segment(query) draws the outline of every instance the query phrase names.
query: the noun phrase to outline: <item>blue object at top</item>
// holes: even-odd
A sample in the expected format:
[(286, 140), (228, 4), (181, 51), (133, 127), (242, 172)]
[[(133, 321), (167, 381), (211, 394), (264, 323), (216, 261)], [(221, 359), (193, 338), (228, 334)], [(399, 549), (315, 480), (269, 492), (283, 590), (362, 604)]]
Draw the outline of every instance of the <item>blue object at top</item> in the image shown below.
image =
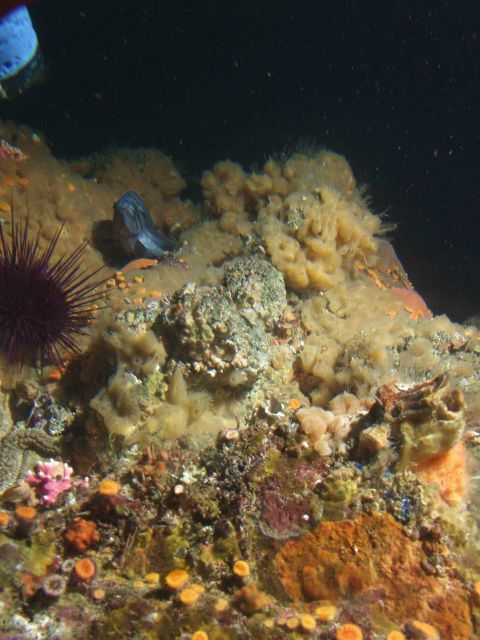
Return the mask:
[(29, 62), (35, 53), (38, 45), (37, 37), (32, 25), (28, 11), (25, 6), (20, 6), (11, 11), (0, 19), (0, 81), (14, 75)]

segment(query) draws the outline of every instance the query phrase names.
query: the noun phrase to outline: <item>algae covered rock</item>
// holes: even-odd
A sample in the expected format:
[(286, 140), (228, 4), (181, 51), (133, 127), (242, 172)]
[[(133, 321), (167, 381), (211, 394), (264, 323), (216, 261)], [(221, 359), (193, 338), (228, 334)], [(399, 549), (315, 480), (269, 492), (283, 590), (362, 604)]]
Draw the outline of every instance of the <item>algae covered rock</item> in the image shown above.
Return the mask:
[(240, 314), (228, 289), (220, 285), (198, 287), (193, 284), (186, 284), (174, 297), (159, 319), (160, 328), (165, 330), (168, 344), (173, 356), (188, 363), (192, 371), (214, 380), (220, 385), (234, 387), (251, 385), (259, 373), (265, 370), (269, 363), (269, 340), (263, 324), (250, 322)]
[(286, 291), (283, 276), (270, 262), (258, 256), (253, 255), (229, 261), (225, 266), (225, 284), (241, 311), (247, 318), (255, 315), (264, 322), (268, 329), (281, 318), (287, 307)]
[(236, 388), (252, 386), (259, 374), (266, 370), (271, 360), (271, 342), (268, 332), (281, 318), (287, 307), (285, 284), (281, 273), (263, 258), (253, 255), (232, 260), (226, 263), (224, 285), (199, 286), (190, 282), (176, 293), (157, 321), (156, 329), (165, 334), (169, 355), (189, 365), (191, 372), (199, 374), (209, 383), (212, 379), (221, 386)]

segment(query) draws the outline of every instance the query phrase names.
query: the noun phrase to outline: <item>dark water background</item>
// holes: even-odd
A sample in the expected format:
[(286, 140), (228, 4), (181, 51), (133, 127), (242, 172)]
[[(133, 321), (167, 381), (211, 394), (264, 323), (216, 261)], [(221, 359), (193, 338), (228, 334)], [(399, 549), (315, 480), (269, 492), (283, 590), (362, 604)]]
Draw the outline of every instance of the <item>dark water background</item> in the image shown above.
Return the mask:
[(57, 156), (72, 158), (111, 146), (152, 145), (172, 155), (186, 177), (194, 182), (213, 162), (228, 157), (248, 166), (262, 161), (266, 155), (302, 143), (323, 145), (347, 156), (359, 181), (368, 184), (375, 212), (387, 211), (398, 226), (394, 244), (413, 282), (435, 312), (447, 312), (452, 319), (461, 320), (480, 311), (480, 9), (477, 0), (421, 1), (320, 0), (311, 1), (221, 0), (175, 1), (102, 0), (79, 1), (41, 0), (30, 9), (49, 68), (50, 81), (14, 102), (0, 105), (0, 114), (43, 131)]

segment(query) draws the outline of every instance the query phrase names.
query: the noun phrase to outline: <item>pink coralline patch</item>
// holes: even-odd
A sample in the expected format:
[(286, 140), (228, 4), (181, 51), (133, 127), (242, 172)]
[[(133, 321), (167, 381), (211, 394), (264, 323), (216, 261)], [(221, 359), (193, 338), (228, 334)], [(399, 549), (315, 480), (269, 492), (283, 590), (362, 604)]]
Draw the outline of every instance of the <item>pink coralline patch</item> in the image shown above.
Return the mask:
[(313, 460), (308, 462), (300, 460), (283, 460), (277, 461), (275, 471), (267, 485), (261, 488), (260, 493), (261, 514), (259, 523), (262, 533), (267, 536), (278, 540), (292, 538), (300, 535), (309, 527), (313, 515), (318, 509), (317, 499), (308, 493), (309, 497), (304, 497), (306, 487), (317, 486), (324, 481), (329, 465), (322, 459)]
[(86, 488), (90, 485), (87, 477), (80, 480), (72, 480), (73, 469), (68, 464), (51, 459), (37, 463), (35, 467), (34, 471), (29, 471), (26, 475), (26, 480), (30, 486), (35, 487), (36, 494), (42, 504), (49, 506), (55, 503), (59, 495), (75, 486)]
[(283, 539), (300, 535), (311, 517), (311, 507), (307, 500), (302, 501), (286, 500), (279, 496), (276, 491), (266, 490), (263, 496), (263, 518), (262, 529), (265, 534), (276, 539)]

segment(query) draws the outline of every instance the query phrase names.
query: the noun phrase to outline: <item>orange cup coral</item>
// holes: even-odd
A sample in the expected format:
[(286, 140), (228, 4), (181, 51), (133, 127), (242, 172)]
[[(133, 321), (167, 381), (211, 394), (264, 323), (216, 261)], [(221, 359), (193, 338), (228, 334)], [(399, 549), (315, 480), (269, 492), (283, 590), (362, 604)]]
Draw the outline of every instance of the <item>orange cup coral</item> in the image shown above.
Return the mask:
[(79, 582), (87, 582), (91, 580), (95, 577), (96, 573), (96, 566), (93, 560), (88, 558), (84, 558), (77, 561), (74, 566), (74, 574)]

